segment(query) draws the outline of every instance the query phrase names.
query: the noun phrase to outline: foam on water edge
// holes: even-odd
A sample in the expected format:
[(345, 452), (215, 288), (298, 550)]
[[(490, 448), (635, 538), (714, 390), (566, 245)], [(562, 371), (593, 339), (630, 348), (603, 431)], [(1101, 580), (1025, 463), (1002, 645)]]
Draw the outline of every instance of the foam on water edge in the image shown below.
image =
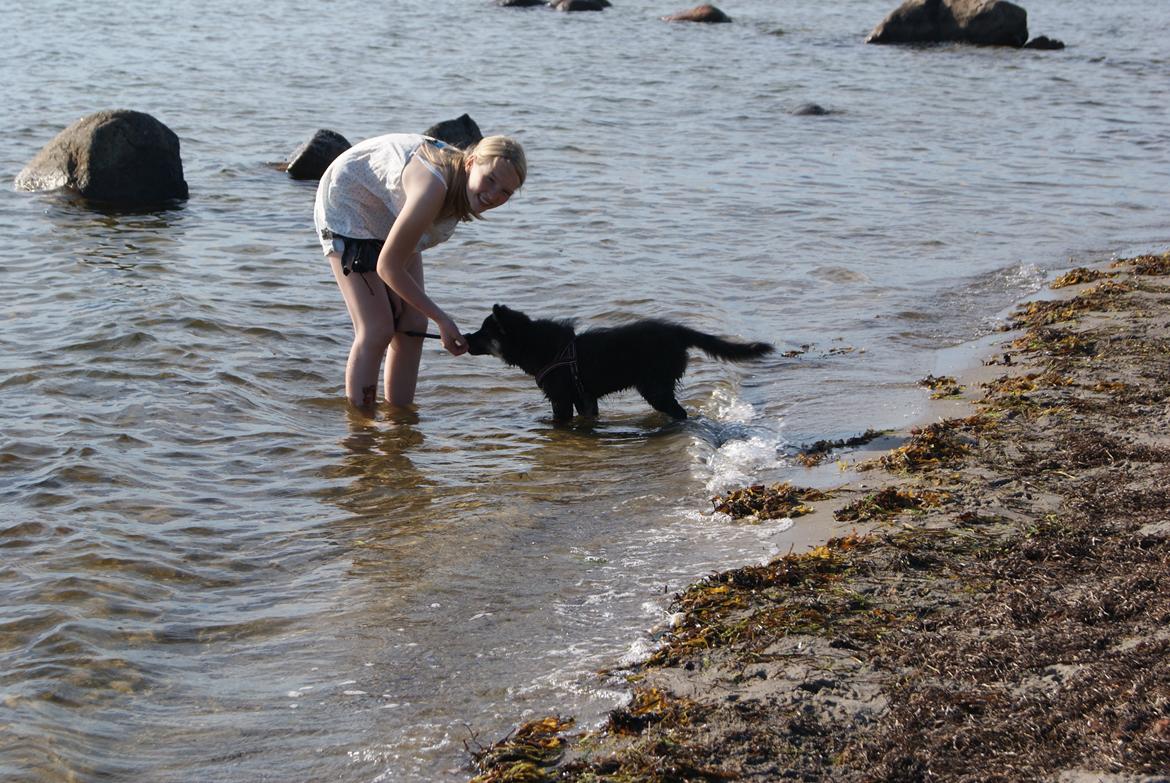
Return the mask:
[(759, 421), (754, 406), (730, 389), (717, 389), (704, 409), (711, 442), (698, 441), (695, 446), (701, 449), (715, 447), (704, 459), (707, 492), (716, 493), (757, 482), (759, 476), (775, 472), (790, 464), (784, 455), (785, 439), (778, 433), (784, 422)]

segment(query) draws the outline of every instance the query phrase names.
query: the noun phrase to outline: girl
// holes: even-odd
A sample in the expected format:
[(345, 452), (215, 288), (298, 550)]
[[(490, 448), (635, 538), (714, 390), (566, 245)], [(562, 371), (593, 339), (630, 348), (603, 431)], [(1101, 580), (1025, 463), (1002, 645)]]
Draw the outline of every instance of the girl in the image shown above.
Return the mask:
[(376, 403), (378, 369), (385, 354), (384, 395), (395, 406), (409, 406), (414, 400), (423, 339), (405, 332), (424, 332), (429, 319), (436, 323), (445, 349), (455, 356), (467, 352), (467, 345), (454, 321), (425, 293), (421, 252), (450, 238), (458, 222), (481, 218), (482, 213), (502, 205), (525, 183), (527, 162), (520, 143), (506, 136), (488, 136), (466, 151), (418, 134), (390, 134), (369, 139), (350, 148), (332, 163), (322, 177), (317, 191), (314, 214), (316, 228), (351, 317), (355, 333), (346, 368), (346, 394), (351, 404), (370, 410)]

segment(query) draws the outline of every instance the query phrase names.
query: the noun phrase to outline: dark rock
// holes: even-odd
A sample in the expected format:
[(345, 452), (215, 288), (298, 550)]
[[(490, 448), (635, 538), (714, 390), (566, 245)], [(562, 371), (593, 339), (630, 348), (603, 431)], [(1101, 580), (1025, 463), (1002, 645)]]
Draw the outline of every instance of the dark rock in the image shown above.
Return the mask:
[(66, 188), (76, 190), (84, 199), (127, 206), (148, 206), (188, 198), (189, 190), (183, 176), (179, 138), (169, 128), (148, 114), (125, 110), (106, 110), (84, 117), (62, 131), (40, 151), (15, 179), (15, 189), (26, 191), (42, 191)]
[(829, 110), (815, 103), (806, 103), (793, 110), (792, 114), (799, 116), (823, 116), (829, 114)]
[(725, 13), (713, 5), (703, 4), (688, 10), (678, 12), (662, 18), (666, 21), (685, 21), (707, 23), (729, 23), (733, 20)]
[(334, 131), (326, 129), (318, 129), (311, 139), (298, 147), (289, 158), (284, 168), (293, 179), (304, 180), (319, 180), (333, 160), (352, 146), (345, 137)]
[(473, 146), (481, 140), (483, 136), (477, 124), (468, 114), (464, 114), (457, 118), (443, 121), (436, 124), (424, 131), (423, 135), (440, 140), (463, 149)]
[(1065, 48), (1065, 44), (1061, 41), (1056, 39), (1052, 39), (1042, 35), (1032, 39), (1025, 44), (1024, 48), (1028, 49), (1047, 50), (1059, 50)]
[(867, 43), (884, 44), (959, 42), (972, 44), (1022, 47), (1028, 39), (1026, 10), (1005, 0), (907, 0), (877, 25), (866, 39)]
[(556, 10), (567, 12), (592, 11), (602, 11), (605, 7), (610, 7), (611, 3), (607, 0), (553, 0), (548, 4)]
[(544, 6), (548, 5), (547, 0), (496, 0), (496, 5), (503, 7), (523, 7)]

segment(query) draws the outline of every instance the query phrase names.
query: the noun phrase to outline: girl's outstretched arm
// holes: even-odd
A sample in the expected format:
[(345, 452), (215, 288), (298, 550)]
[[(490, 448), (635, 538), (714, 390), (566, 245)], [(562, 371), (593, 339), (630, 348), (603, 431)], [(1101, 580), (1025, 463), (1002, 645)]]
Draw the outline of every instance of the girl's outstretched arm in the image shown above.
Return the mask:
[(409, 273), (409, 263), (421, 238), (438, 216), (446, 191), (445, 184), (416, 159), (412, 159), (404, 169), (402, 179), (406, 200), (402, 210), (396, 218), (379, 255), (377, 266), (378, 276), (400, 296), (438, 326), (444, 347), (455, 356), (465, 353), (468, 347), (454, 321), (428, 296), (422, 283)]

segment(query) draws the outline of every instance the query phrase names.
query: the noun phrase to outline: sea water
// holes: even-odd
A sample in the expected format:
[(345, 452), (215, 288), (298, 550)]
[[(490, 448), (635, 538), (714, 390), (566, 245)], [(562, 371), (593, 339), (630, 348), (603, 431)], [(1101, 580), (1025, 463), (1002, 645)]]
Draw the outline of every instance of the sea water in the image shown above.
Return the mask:
[[(58, 194), (0, 193), (0, 778), (9, 781), (456, 781), (466, 776), (467, 749), (500, 738), (521, 720), (560, 711), (594, 724), (624, 697), (622, 681), (595, 673), (650, 650), (676, 591), (713, 570), (761, 560), (817, 535), (797, 522), (742, 525), (712, 512), (712, 495), (751, 482), (832, 483), (832, 470), (809, 474), (792, 459), (801, 444), (903, 425), (921, 415), (927, 392), (916, 385), (944, 349), (995, 330), (999, 313), (1061, 269), (1166, 245), (1170, 160), (1168, 7), (1134, 1), (1026, 0), (1031, 32), (1065, 40), (1065, 51), (869, 47), (863, 37), (895, 4), (884, 0), (736, 0), (730, 25), (667, 24), (659, 18), (687, 5), (623, 0), (601, 14), (502, 9), (485, 0), (194, 2), (115, 0), (97, 6), (38, 0), (0, 9), (0, 173), (9, 181), (61, 129), (89, 112), (118, 107), (148, 112), (178, 133), (191, 199), (174, 210), (97, 212)], [(531, 379), (489, 357), (452, 357), (427, 343), (415, 417), (352, 415), (342, 396), (351, 325), (312, 232), (313, 183), (293, 182), (273, 166), (320, 127), (357, 140), (388, 131), (417, 131), (467, 111), (485, 132), (517, 135), (528, 151), (531, 178), (512, 202), (425, 255), (428, 292), (468, 331), (498, 302), (586, 327), (653, 315), (733, 338), (773, 341), (776, 355), (738, 367), (695, 356), (679, 393), (692, 418), (672, 424), (631, 393), (602, 400), (600, 421), (557, 427)], [(808, 102), (828, 110), (818, 117), (795, 113)]]

